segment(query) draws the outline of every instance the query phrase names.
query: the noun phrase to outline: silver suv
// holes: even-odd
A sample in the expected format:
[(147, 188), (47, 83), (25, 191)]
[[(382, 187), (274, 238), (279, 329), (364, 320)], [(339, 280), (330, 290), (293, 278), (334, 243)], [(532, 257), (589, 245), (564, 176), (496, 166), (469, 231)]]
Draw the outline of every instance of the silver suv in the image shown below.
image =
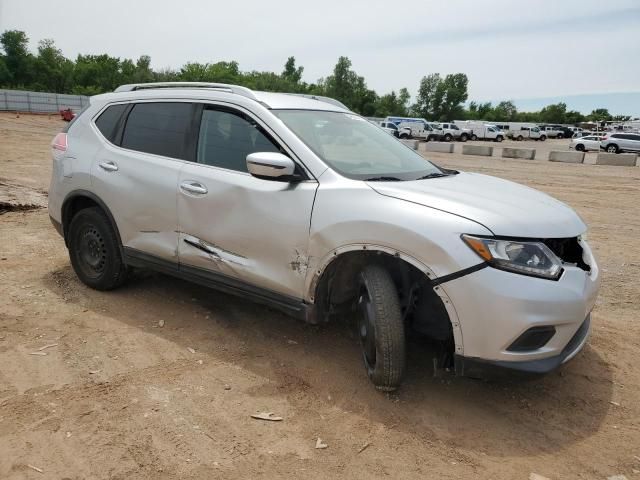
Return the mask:
[(634, 133), (615, 133), (611, 134), (605, 134), (600, 141), (600, 149), (601, 149), (609, 153), (636, 152), (640, 152), (640, 134)]
[(49, 199), (50, 217), (69, 249), (71, 263), (80, 280), (94, 289), (109, 290), (122, 285), (131, 268), (148, 268), (236, 294), (276, 308), (313, 323), (354, 319), (368, 376), (380, 390), (397, 389), (406, 367), (406, 340), (409, 334), (429, 339), (437, 368), (453, 367), (458, 374), (484, 375), (492, 370), (544, 373), (571, 359), (584, 345), (590, 330), (590, 315), (599, 287), (599, 270), (584, 237), (587, 227), (570, 207), (538, 191), (496, 178), (440, 168), (333, 99), (251, 91), (231, 84), (167, 84), (124, 85), (113, 93), (92, 97), (90, 105), (52, 144), (54, 166)]

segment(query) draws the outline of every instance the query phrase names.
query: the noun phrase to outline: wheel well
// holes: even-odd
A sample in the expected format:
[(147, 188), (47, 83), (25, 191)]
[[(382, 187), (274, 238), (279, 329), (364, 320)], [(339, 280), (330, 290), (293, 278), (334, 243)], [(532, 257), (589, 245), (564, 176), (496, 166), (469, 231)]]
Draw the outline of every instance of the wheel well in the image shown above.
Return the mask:
[(122, 247), (119, 231), (111, 213), (101, 200), (89, 192), (81, 192), (69, 197), (64, 202), (62, 208), (62, 223), (65, 242), (68, 247), (68, 230), (72, 220), (77, 213), (84, 209), (96, 207), (101, 209), (105, 214), (111, 223), (121, 249)]
[(328, 321), (337, 316), (341, 317), (354, 309), (358, 292), (358, 275), (364, 266), (374, 263), (383, 266), (391, 275), (397, 288), (403, 315), (409, 332), (421, 334), (438, 343), (440, 347), (444, 347), (443, 366), (451, 366), (455, 345), (451, 321), (443, 302), (434, 290), (430, 278), (413, 265), (399, 257), (387, 253), (374, 251), (352, 251), (343, 253), (330, 263), (320, 277), (315, 290), (316, 319)]

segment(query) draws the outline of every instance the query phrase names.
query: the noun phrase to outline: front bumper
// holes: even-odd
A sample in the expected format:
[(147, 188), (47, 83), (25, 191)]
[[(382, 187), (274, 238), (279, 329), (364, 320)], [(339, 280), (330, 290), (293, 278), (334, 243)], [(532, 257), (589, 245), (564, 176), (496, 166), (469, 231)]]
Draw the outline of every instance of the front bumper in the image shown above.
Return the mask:
[[(584, 261), (592, 268), (589, 273), (576, 266), (565, 266), (561, 277), (555, 281), (507, 272), (488, 267), (442, 284), (442, 288), (450, 299), (458, 319), (462, 348), (456, 348), (456, 364), (464, 375), (484, 367), (495, 367), (499, 370), (516, 370), (533, 373), (543, 373), (552, 370), (573, 357), (586, 343), (590, 327), (590, 313), (595, 303), (600, 283), (599, 269), (587, 244), (582, 242)], [(542, 347), (518, 352), (508, 349), (519, 337), (533, 327), (553, 326), (556, 332)]]
[(455, 355), (455, 374), (477, 378), (511, 377), (515, 375), (531, 376), (544, 374), (554, 370), (576, 356), (582, 349), (586, 343), (591, 329), (590, 313), (572, 338), (559, 355), (534, 360), (514, 361), (494, 361), (467, 357), (460, 355)]

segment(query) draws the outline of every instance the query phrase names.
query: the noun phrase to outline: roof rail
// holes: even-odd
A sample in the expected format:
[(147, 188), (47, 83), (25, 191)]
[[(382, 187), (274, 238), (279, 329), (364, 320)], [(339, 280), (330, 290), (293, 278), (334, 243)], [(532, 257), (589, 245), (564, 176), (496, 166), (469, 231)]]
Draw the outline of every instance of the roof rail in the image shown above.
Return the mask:
[(316, 100), (331, 104), (345, 109), (346, 110), (351, 110), (341, 102), (333, 98), (328, 97), (324, 96), (308, 94), (292, 93), (288, 93), (288, 95), (293, 95)]
[(119, 86), (114, 92), (125, 92), (150, 89), (173, 88), (193, 88), (214, 89), (223, 90), (249, 98), (258, 101), (258, 99), (252, 90), (245, 87), (235, 85), (220, 83), (198, 82), (153, 82), (149, 83), (129, 84)]

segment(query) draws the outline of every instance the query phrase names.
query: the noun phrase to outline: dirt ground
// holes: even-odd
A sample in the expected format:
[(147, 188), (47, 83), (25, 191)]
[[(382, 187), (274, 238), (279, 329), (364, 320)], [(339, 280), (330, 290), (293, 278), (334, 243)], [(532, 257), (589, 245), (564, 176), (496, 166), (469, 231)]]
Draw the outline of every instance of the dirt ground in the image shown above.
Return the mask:
[[(434, 154), (429, 156), (443, 166), (496, 175), (543, 190), (573, 206), (590, 226), (589, 238), (603, 270), (603, 285), (593, 317), (593, 335), (585, 350), (558, 372), (530, 382), (491, 383), (449, 376), (435, 376), (419, 345), (410, 345), (408, 377), (398, 394), (380, 394), (368, 383), (355, 339), (346, 326), (312, 327), (246, 301), (157, 274), (139, 273), (123, 288), (104, 294), (81, 285), (70, 268), (65, 246), (49, 222), (45, 204), (51, 166), (49, 143), (63, 123), (55, 118), (0, 113), (0, 203), (23, 204), (22, 210), (0, 211), (0, 479), (46, 478), (55, 479), (320, 478), (527, 479), (532, 471), (553, 479), (602, 479), (617, 474), (640, 479), (640, 325), (637, 320), (640, 309), (640, 168), (610, 167)], [(249, 416), (264, 410), (284, 417), (280, 423), (255, 420)], [(317, 437), (329, 446), (316, 450)]]

